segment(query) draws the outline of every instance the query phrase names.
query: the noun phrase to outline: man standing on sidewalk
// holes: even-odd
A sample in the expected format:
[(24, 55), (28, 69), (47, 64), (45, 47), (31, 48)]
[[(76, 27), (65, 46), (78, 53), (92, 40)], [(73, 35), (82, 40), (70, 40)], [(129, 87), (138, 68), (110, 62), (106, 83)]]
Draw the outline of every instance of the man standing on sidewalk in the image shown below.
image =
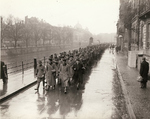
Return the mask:
[(148, 78), (149, 67), (149, 63), (147, 62), (145, 57), (141, 60), (143, 60), (141, 64), (140, 71), (140, 75), (142, 76), (143, 80), (141, 82), (141, 88), (146, 88), (146, 86)]
[(3, 84), (6, 84), (8, 81), (8, 76), (6, 66), (4, 62), (2, 61), (0, 61), (0, 68), (1, 66), (0, 73), (0, 80), (1, 78), (3, 80)]

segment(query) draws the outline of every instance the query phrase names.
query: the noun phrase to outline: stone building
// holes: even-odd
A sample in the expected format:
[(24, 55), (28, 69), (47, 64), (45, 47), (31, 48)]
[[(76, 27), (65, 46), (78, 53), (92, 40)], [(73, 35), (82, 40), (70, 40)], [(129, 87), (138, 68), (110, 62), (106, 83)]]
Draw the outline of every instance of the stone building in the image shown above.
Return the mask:
[[(131, 67), (135, 67), (139, 70), (142, 56), (146, 57), (150, 64), (150, 0), (120, 0), (120, 9), (119, 18), (117, 26), (118, 31), (118, 39), (120, 39), (119, 37), (121, 34), (121, 32), (119, 31), (123, 31), (122, 34), (123, 34), (122, 36), (124, 40), (122, 40), (123, 47), (125, 50), (126, 43), (128, 44), (127, 46), (128, 52), (127, 50), (128, 61), (128, 65)], [(127, 25), (125, 23), (126, 21), (124, 20), (126, 13), (123, 12), (125, 11), (124, 7), (126, 5), (130, 6), (130, 10), (128, 13), (129, 18), (131, 16), (132, 18), (130, 19), (131, 25), (130, 29), (126, 27), (122, 27)], [(125, 30), (120, 30), (122, 29), (124, 29)], [(128, 31), (130, 32), (125, 32)], [(129, 20), (128, 18), (127, 20)], [(127, 9), (126, 10), (127, 12)]]

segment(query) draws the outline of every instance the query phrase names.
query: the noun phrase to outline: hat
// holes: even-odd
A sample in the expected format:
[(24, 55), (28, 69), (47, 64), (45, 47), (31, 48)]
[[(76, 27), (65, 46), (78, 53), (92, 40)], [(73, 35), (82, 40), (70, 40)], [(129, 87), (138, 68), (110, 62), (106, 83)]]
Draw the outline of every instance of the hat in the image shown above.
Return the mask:
[(53, 58), (53, 55), (49, 56), (52, 58)]
[(147, 59), (144, 57), (141, 59), (145, 61)]

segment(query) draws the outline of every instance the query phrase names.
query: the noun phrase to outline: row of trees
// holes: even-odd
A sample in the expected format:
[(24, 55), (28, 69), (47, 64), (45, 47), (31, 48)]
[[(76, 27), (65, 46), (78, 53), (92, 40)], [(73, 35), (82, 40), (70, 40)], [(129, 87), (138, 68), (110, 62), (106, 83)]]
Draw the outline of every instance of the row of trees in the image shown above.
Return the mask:
[[(36, 47), (39, 45), (44, 45), (42, 46), (49, 45), (70, 45), (77, 39), (79, 40), (79, 36), (80, 38), (82, 37), (82, 39), (80, 39), (81, 40), (91, 36), (91, 34), (89, 31), (82, 29), (76, 29), (68, 26), (60, 27), (53, 26), (46, 22), (42, 20), (40, 20), (35, 17), (30, 17), (32, 18), (25, 17), (25, 21), (18, 19), (12, 16), (8, 16), (10, 17), (6, 18), (7, 19), (1, 18), (2, 26), (1, 25), (2, 30), (1, 35), (1, 42), (3, 46), (10, 47), (29, 47), (33, 46)], [(81, 35), (82, 33), (82, 36)]]

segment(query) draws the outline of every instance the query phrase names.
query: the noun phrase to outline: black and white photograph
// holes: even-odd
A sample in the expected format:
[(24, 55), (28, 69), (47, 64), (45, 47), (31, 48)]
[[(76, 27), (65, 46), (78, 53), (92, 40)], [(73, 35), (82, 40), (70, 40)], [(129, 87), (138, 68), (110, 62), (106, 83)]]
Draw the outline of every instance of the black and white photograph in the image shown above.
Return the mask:
[(0, 119), (150, 119), (150, 72), (149, 68), (150, 58), (150, 0), (0, 0), (0, 65)]

